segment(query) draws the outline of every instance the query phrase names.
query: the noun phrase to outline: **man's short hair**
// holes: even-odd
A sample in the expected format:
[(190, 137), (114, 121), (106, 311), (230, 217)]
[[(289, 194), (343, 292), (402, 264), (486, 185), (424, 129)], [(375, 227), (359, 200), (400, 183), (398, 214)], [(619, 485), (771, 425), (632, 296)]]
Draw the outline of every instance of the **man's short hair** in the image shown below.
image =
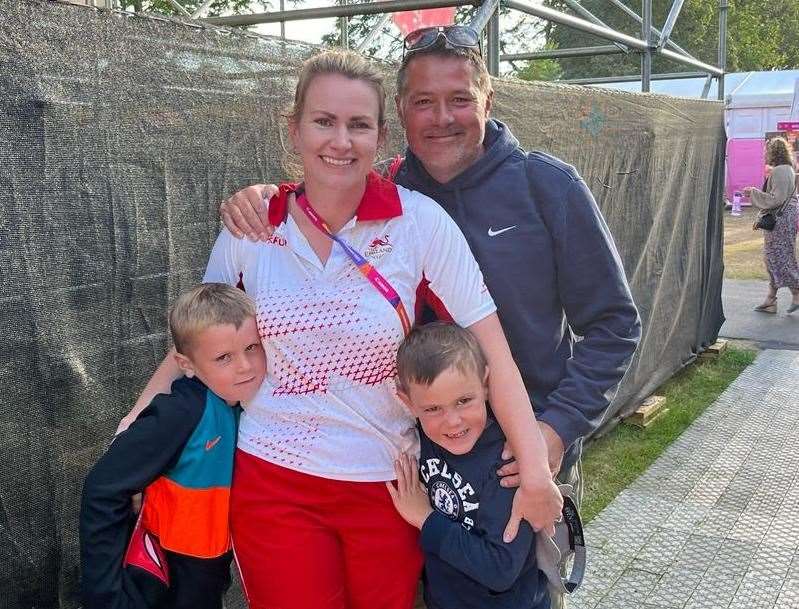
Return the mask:
[(472, 67), (473, 81), (480, 92), (488, 98), (492, 90), (491, 79), (484, 61), (478, 50), (473, 48), (444, 46), (440, 44), (434, 44), (427, 48), (422, 49), (407, 53), (403, 59), (401, 66), (397, 74), (397, 94), (401, 97), (404, 93), (406, 82), (406, 74), (408, 65), (416, 58), (428, 55), (433, 55), (444, 58), (455, 57), (466, 59)]
[(248, 318), (256, 316), (255, 304), (242, 290), (223, 283), (205, 283), (188, 290), (180, 295), (171, 307), (169, 318), (170, 331), (176, 351), (185, 355), (190, 348), (192, 340), (202, 331), (214, 325), (233, 325), (237, 330)]
[(467, 330), (451, 323), (436, 322), (414, 328), (403, 341), (398, 349), (397, 360), (397, 384), (399, 389), (407, 394), (411, 383), (421, 384), (427, 386), (431, 385), (440, 374), (453, 366), (462, 373), (476, 373), (482, 381), (487, 367), (486, 358), (475, 337)]

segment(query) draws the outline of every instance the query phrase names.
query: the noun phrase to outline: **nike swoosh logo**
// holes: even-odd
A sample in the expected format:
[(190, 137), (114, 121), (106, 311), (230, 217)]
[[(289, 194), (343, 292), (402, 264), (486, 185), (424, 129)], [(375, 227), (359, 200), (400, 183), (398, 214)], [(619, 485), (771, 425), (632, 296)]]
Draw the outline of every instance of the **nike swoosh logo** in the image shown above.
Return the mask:
[(207, 440), (205, 445), (205, 449), (206, 451), (210, 451), (212, 449), (218, 444), (221, 439), (221, 435), (211, 440)]
[(518, 227), (516, 226), (518, 225), (515, 225), (494, 231), (490, 226), (488, 230), (488, 235), (489, 237), (493, 237), (499, 235), (503, 233), (511, 230)]

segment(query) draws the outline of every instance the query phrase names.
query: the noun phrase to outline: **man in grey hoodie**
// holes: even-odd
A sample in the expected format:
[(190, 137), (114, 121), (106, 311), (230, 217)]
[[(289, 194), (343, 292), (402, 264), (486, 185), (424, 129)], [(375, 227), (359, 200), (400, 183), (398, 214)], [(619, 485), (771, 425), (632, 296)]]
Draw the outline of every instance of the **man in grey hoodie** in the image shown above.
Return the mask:
[[(547, 445), (550, 469), (562, 481), (574, 483), (583, 439), (598, 427), (631, 360), (642, 330), (614, 241), (589, 189), (573, 167), (545, 153), (524, 151), (506, 125), (490, 117), (493, 94), (490, 78), (477, 48), (477, 39), (462, 26), (448, 26), (415, 31), (406, 38), (406, 51), (398, 74), (396, 104), (409, 144), (404, 158), (395, 159), (389, 171), (398, 184), (421, 192), (437, 201), (460, 226), (482, 270), (487, 285), (497, 305), (502, 325), (532, 401)], [(233, 234), (255, 240), (269, 238), (265, 201), (274, 193), (272, 185), (255, 185), (240, 191), (222, 204), (221, 217)], [(504, 487), (518, 484), (512, 465), (501, 468)]]

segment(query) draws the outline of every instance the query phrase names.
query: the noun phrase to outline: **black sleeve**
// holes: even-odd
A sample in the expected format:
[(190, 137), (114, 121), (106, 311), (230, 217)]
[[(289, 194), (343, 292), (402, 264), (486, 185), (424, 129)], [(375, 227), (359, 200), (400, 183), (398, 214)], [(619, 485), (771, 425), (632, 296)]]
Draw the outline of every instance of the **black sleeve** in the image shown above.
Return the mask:
[(501, 487), (497, 479), (493, 478), (484, 487), (480, 500), (479, 525), (481, 532), (465, 529), (460, 522), (454, 521), (435, 509), (425, 522), (421, 530), (421, 542), (424, 552), (435, 555), (459, 571), (492, 591), (503, 592), (511, 588), (518, 578), (527, 561), (533, 546), (533, 530), (526, 521), (522, 522), (517, 536), (513, 542), (505, 543), (502, 537), (510, 515), (515, 490)]
[(86, 478), (83, 489), (80, 516), (81, 589), (84, 609), (127, 609), (137, 606), (134, 598), (126, 588), (123, 576), (122, 562), (127, 545), (132, 514), (131, 497), (141, 491), (174, 463), (199, 420), (200, 413), (187, 402), (173, 395), (159, 395), (129, 428), (117, 437)]

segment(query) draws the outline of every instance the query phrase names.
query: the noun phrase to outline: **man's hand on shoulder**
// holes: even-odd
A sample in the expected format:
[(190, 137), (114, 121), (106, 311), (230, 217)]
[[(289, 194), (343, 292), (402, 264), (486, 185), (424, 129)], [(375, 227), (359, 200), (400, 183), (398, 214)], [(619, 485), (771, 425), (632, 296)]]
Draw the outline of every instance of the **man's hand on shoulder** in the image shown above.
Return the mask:
[[(538, 420), (538, 424), (546, 445), (548, 458), (548, 466), (553, 479), (556, 477), (560, 470), (565, 451), (562, 439), (552, 427), (546, 423)], [(518, 487), (520, 483), (518, 461), (512, 460), (497, 470), (497, 474), (501, 477), (500, 485), (507, 488)], [(514, 458), (512, 451), (507, 441), (501, 458), (506, 461)]]
[(274, 233), (274, 227), (269, 224), (267, 211), (268, 207), (268, 201), (279, 191), (275, 184), (257, 184), (245, 188), (237, 192), (223, 202), (220, 207), (220, 215), (224, 224), (233, 235), (240, 239), (246, 237), (251, 241), (255, 242), (259, 240), (266, 241)]
[(543, 437), (547, 448), (549, 469), (554, 479), (560, 470), (565, 451), (565, 447), (561, 438), (555, 430), (548, 424), (542, 421), (538, 421), (539, 428)]

